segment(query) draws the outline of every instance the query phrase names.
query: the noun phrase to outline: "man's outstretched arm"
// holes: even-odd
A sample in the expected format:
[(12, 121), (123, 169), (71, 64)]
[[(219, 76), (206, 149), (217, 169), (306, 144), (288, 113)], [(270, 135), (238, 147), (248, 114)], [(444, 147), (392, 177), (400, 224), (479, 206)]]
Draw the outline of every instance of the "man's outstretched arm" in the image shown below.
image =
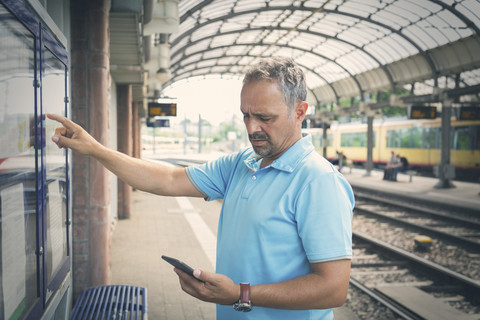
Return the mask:
[(69, 148), (76, 152), (93, 157), (122, 180), (133, 187), (137, 189), (160, 195), (169, 196), (180, 196), (203, 197), (205, 196), (192, 184), (188, 177), (184, 168), (178, 168), (162, 165), (158, 163), (131, 157), (123, 153), (110, 149), (104, 146), (97, 141), (80, 126), (72, 121), (62, 116), (51, 114), (47, 114), (47, 118), (57, 121), (63, 126), (56, 128), (52, 141), (60, 148)]

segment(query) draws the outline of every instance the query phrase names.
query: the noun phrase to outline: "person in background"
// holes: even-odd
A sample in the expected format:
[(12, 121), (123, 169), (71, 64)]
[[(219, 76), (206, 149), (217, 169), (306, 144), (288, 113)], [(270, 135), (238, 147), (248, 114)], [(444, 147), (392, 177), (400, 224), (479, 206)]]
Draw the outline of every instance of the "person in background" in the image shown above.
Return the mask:
[(387, 163), (387, 164), (384, 170), (384, 175), (383, 179), (385, 180), (396, 181), (396, 175), (397, 171), (396, 171), (399, 164), (399, 162), (394, 152), (395, 151), (391, 151), (391, 156)]
[(408, 171), (410, 166), (409, 165), (408, 159), (406, 157), (402, 156), (399, 154), (397, 154), (397, 161), (399, 164), (399, 171), (405, 173)]
[(201, 165), (184, 168), (174, 168), (131, 157), (104, 147), (79, 126), (68, 119), (50, 113), (49, 118), (60, 122), (64, 126), (57, 128), (52, 140), (59, 146), (97, 158), (103, 165), (135, 188), (161, 195), (201, 197), (207, 200), (223, 199), (218, 228), (217, 243), (216, 274), (196, 268), (192, 277), (175, 267), (182, 289), (193, 297), (217, 304), (217, 319), (333, 319), (332, 308), (343, 305), (348, 291), (352, 250), (352, 215), (354, 200), (352, 189), (343, 176), (325, 159), (315, 151), (310, 136), (302, 137), (301, 126), (307, 110), (305, 77), (303, 71), (289, 58), (276, 57), (262, 60), (248, 70), (242, 84), (240, 108), (252, 147)]
[(344, 165), (345, 160), (345, 156), (342, 150), (338, 155), (338, 171), (341, 172)]

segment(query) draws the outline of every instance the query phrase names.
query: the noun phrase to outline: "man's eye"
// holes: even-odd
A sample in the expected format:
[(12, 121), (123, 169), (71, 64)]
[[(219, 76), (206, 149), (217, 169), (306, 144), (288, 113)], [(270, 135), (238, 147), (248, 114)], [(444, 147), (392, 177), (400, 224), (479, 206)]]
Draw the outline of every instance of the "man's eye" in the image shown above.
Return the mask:
[(271, 118), (269, 117), (260, 117), (260, 119), (259, 117), (260, 121), (265, 122), (267, 122), (271, 120)]

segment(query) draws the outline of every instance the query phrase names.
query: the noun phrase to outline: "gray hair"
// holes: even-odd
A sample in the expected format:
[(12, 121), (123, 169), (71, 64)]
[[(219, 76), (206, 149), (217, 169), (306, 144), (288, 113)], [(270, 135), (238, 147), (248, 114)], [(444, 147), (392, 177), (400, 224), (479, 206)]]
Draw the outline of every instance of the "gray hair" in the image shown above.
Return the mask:
[(295, 62), (291, 58), (285, 57), (273, 57), (269, 58), (264, 58), (251, 67), (247, 71), (243, 80), (243, 84), (254, 81), (263, 80), (276, 80), (278, 84), (279, 88), (282, 92), (285, 102), (290, 112), (292, 111), (297, 103), (301, 101), (305, 101), (307, 93), (305, 76), (303, 72)]

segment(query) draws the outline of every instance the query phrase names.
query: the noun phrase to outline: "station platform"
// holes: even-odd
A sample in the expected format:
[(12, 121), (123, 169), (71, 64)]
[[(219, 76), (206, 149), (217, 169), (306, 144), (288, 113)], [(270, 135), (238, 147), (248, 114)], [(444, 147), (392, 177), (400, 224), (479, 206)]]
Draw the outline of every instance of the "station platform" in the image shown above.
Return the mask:
[[(130, 219), (117, 221), (113, 235), (112, 248), (112, 284), (121, 284), (141, 286), (148, 288), (149, 318), (170, 320), (215, 319), (215, 305), (197, 300), (182, 291), (173, 268), (160, 257), (164, 255), (175, 257), (194, 267), (213, 272), (215, 263), (216, 232), (221, 203), (217, 201), (207, 202), (200, 198), (162, 197), (135, 190), (132, 197), (132, 215)], [(383, 181), (383, 173), (374, 171), (367, 177), (364, 170), (344, 168), (343, 173), (352, 185), (379, 189), (400, 193), (414, 197), (429, 197), (438, 201), (457, 202), (469, 207), (480, 208), (480, 184), (452, 181), (456, 188), (448, 189), (434, 189), (437, 179), (418, 177), (413, 177), (413, 181), (409, 183), (409, 176), (399, 174), (397, 182)], [(358, 319), (350, 310), (343, 308), (335, 309), (335, 320), (353, 320)], [(192, 155), (184, 157), (185, 160), (208, 160), (218, 156), (218, 154), (210, 155)], [(166, 158), (149, 156), (152, 161), (164, 161)]]

